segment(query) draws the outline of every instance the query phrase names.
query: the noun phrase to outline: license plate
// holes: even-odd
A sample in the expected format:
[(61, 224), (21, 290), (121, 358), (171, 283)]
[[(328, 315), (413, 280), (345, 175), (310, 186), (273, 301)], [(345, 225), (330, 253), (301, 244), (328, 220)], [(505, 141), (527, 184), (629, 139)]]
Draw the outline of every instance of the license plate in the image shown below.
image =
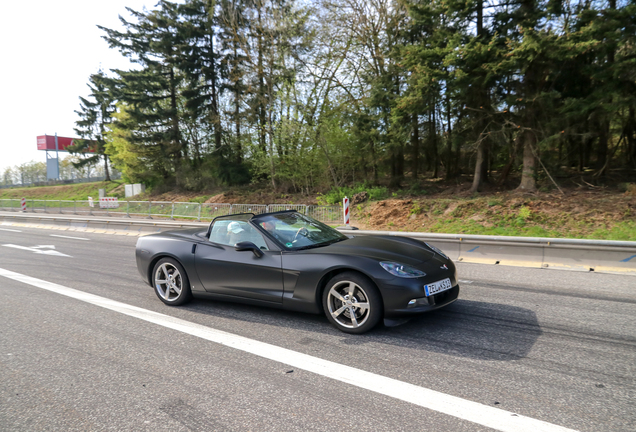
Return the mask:
[(425, 293), (427, 297), (444, 291), (448, 290), (452, 288), (451, 279), (447, 278), (440, 281), (435, 282), (430, 284), (424, 285)]

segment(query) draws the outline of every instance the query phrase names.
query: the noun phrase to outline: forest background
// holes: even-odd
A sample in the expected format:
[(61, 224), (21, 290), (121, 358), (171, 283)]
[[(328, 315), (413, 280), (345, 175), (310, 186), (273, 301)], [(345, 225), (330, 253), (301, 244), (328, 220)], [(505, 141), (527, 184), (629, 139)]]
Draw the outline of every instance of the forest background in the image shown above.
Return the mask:
[[(590, 185), (611, 181), (635, 181), (636, 165), (636, 3), (632, 0), (587, 1), (483, 0), (188, 0), (179, 4), (161, 0), (153, 10), (128, 11), (133, 19), (122, 19), (125, 31), (102, 28), (106, 40), (137, 66), (131, 70), (102, 71), (89, 77), (90, 96), (81, 97), (76, 131), (85, 141), (76, 146), (76, 167), (101, 165), (100, 171), (109, 176), (109, 162), (130, 182), (141, 182), (156, 190), (200, 191), (223, 185), (269, 184), (274, 191), (310, 194), (360, 184), (399, 188), (407, 181), (416, 192), (421, 178), (452, 179), (471, 174), (470, 192), (478, 192), (486, 182), (532, 192), (539, 187), (558, 189), (564, 178), (579, 178)], [(95, 155), (83, 154), (90, 140), (97, 143)], [(5, 171), (5, 184), (13, 174)]]

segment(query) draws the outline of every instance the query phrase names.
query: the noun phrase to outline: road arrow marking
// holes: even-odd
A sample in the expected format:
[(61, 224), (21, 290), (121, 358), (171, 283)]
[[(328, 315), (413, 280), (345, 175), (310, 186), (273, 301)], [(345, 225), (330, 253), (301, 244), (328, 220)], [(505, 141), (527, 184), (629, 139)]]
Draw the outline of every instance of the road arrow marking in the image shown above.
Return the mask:
[(41, 250), (40, 248), (54, 248), (54, 246), (50, 245), (39, 246), (31, 247), (27, 247), (18, 245), (8, 244), (3, 244), (2, 246), (18, 249), (30, 251), (39, 254), (59, 256), (72, 257), (72, 256), (59, 252), (55, 250)]

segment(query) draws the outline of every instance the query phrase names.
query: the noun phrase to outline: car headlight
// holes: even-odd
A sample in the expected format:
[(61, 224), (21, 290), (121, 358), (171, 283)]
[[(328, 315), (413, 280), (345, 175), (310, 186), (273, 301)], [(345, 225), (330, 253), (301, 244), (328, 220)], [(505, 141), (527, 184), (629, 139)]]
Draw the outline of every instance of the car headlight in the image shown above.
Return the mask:
[(415, 268), (394, 262), (380, 262), (380, 264), (386, 271), (395, 276), (405, 278), (416, 278), (426, 276), (426, 273)]
[(425, 243), (427, 247), (428, 247), (436, 253), (440, 255), (446, 259), (450, 259), (438, 248), (428, 243)]

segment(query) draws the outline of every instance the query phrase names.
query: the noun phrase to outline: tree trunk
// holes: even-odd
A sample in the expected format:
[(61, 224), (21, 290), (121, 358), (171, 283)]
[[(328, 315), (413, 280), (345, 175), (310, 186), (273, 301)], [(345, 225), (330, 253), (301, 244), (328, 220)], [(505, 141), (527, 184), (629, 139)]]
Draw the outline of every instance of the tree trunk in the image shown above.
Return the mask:
[(259, 143), (263, 152), (266, 152), (266, 116), (264, 103), (265, 101), (265, 88), (263, 64), (263, 28), (261, 11), (262, 5), (258, 3), (258, 19), (257, 38), (258, 60), (257, 71), (259, 88), (258, 89), (258, 96), (257, 107), (259, 122)]
[(419, 163), (419, 129), (418, 114), (412, 114), (411, 119), (412, 132), (411, 136), (412, 154), (412, 179), (417, 180), (419, 172), (418, 173)]
[(536, 191), (535, 173), (536, 165), (536, 158), (533, 151), (533, 148), (536, 143), (536, 136), (531, 130), (527, 130), (523, 132), (523, 143), (524, 147), (522, 177), (518, 190), (532, 192)]
[[(533, 152), (537, 139), (535, 133), (536, 129), (536, 118), (535, 114), (540, 108), (536, 107), (535, 97), (540, 93), (540, 73), (538, 60), (535, 58), (528, 64), (524, 74), (522, 99), (524, 100), (526, 105), (523, 114), (522, 124), (525, 128), (522, 133), (523, 145), (524, 145), (522, 178), (517, 190), (526, 191), (536, 191), (536, 186), (535, 175), (536, 159)], [(525, 26), (532, 29), (537, 25), (536, 11), (539, 6), (537, 0), (522, 0), (520, 8), (524, 16)]]
[(447, 90), (447, 121), (448, 125), (447, 136), (447, 143), (446, 166), (446, 180), (452, 179), (454, 171), (452, 166), (453, 160), (453, 156), (452, 143), (453, 145), (452, 137), (451, 114), (450, 97)]
[[(471, 193), (480, 192), (482, 184), (486, 181), (488, 173), (488, 167), (487, 162), (488, 158), (486, 129), (487, 124), (483, 117), (483, 109), (489, 105), (488, 95), (485, 88), (481, 87), (476, 89), (476, 106), (481, 108), (479, 120), (476, 123), (477, 136), (479, 141), (477, 151), (473, 181), (470, 190)], [(477, 19), (476, 26), (477, 38), (481, 41), (483, 38), (483, 0), (477, 1)]]
[(105, 179), (105, 181), (111, 181), (109, 170), (108, 157), (109, 156), (103, 155), (104, 161)]
[[(596, 169), (602, 170), (604, 168), (607, 161), (608, 146), (609, 132), (609, 121), (604, 118), (599, 122), (598, 138), (599, 137), (597, 149), (596, 160)], [(598, 174), (603, 175), (603, 172)]]
[(187, 145), (183, 145), (181, 141), (178, 113), (177, 102), (175, 73), (173, 67), (170, 68), (170, 98), (172, 117), (171, 144), (176, 150), (173, 155), (176, 159), (187, 158), (188, 156), (188, 150)]
[(479, 192), (482, 184), (483, 183), (484, 167), (486, 165), (485, 150), (485, 137), (480, 137), (481, 140), (478, 145), (477, 152), (473, 182), (469, 192), (474, 193)]
[(210, 59), (209, 57), (210, 66), (212, 91), (212, 122), (214, 130), (215, 142), (215, 149), (220, 149), (222, 136), (221, 121), (218, 106), (218, 97), (216, 79), (216, 67), (214, 55), (214, 45), (213, 34), (209, 34)]
[(240, 92), (239, 77), (238, 56), (237, 43), (236, 39), (233, 44), (233, 52), (235, 64), (234, 69), (234, 116), (236, 140), (236, 163), (241, 164), (243, 159), (242, 156), (241, 130), (240, 107)]
[(432, 142), (432, 146), (434, 166), (433, 178), (438, 178), (439, 174), (438, 167), (439, 169), (439, 158), (437, 141), (436, 124), (436, 114), (435, 103), (431, 112), (431, 122), (430, 127), (431, 127), (430, 131)]
[(636, 169), (636, 139), (635, 135), (636, 131), (636, 111), (633, 106), (629, 106), (629, 116), (625, 134), (627, 139), (628, 149), (627, 153), (628, 155), (628, 162), (631, 162), (632, 166)]

